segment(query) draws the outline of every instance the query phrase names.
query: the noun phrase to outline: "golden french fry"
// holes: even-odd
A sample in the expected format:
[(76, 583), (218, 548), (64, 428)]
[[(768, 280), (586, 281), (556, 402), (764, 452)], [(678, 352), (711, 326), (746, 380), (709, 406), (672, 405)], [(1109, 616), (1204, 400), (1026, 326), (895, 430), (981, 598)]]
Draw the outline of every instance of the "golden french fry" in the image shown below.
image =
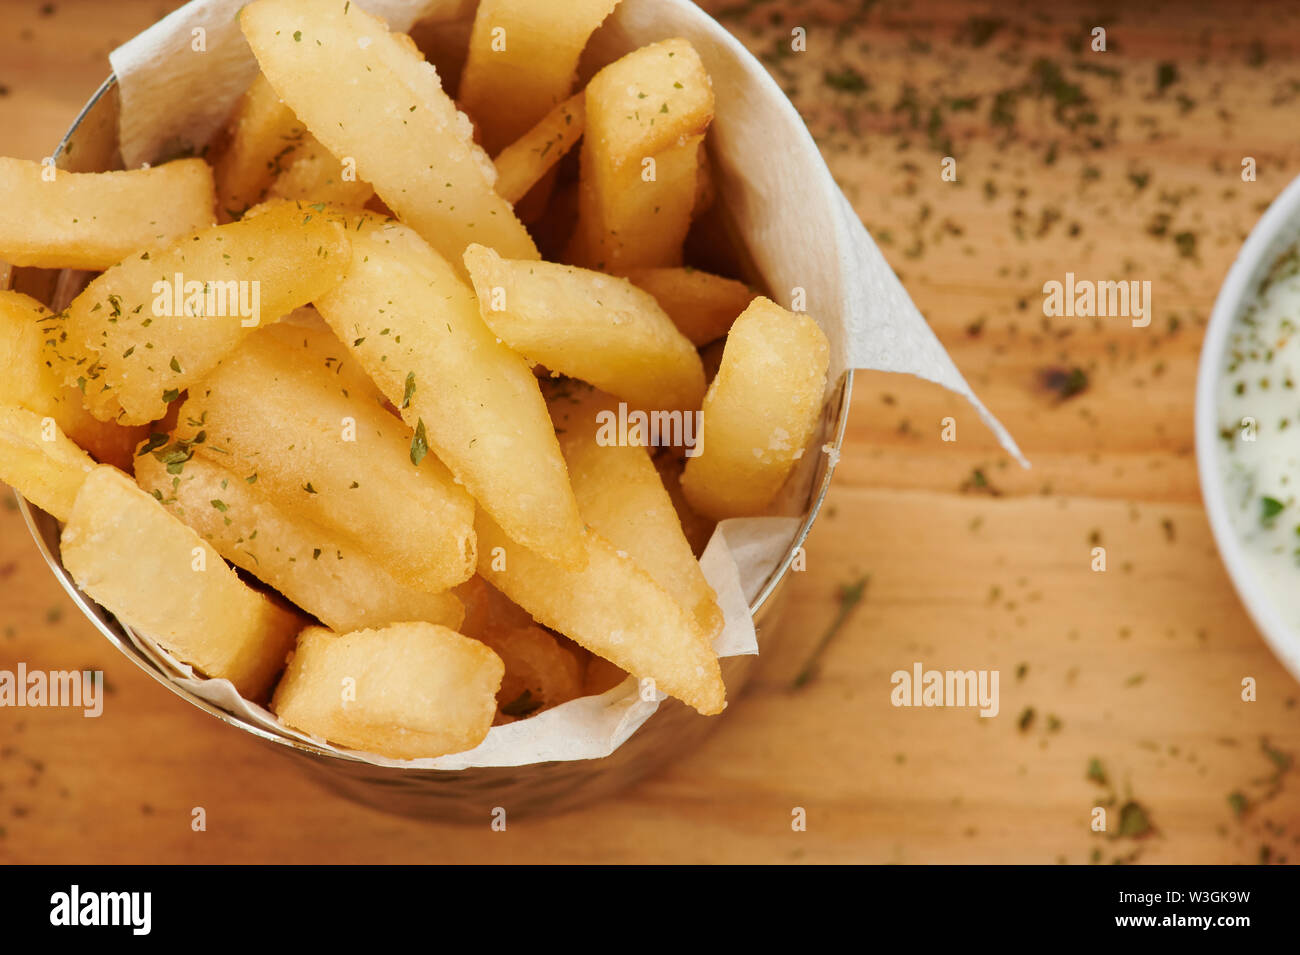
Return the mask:
[(497, 695), (499, 707), (498, 722), (509, 722), (581, 695), (587, 652), (566, 639), (563, 644), (552, 633), (536, 626), (528, 613), (477, 574), (454, 590), (464, 603), (466, 616), (458, 631), (488, 644), (502, 659), (506, 668), (502, 686)]
[(440, 256), (407, 227), (367, 217), (349, 228), (355, 251), (348, 275), (340, 285), (316, 301), (316, 307), (402, 416), (484, 509), (491, 513), (513, 539), (543, 555), (572, 564), (580, 563), (583, 549), (577, 505), (537, 380), (523, 359), (496, 338), (482, 320), (471, 289)]
[(416, 622), (339, 634), (315, 626), (304, 629), (270, 706), (284, 724), (336, 744), (396, 759), (428, 758), (472, 749), (486, 737), (496, 711), (496, 695), (505, 667), (487, 646), (442, 626)]
[(483, 0), (478, 5), (459, 91), (459, 100), (478, 125), (484, 147), (494, 155), (530, 129), (569, 94), (573, 86), (579, 57), (591, 34), (617, 5), (618, 0), (568, 0), (562, 5), (549, 0)]
[(295, 151), (287, 168), (276, 177), (267, 194), (269, 199), (289, 199), (312, 203), (325, 203), (342, 208), (360, 210), (374, 197), (374, 189), (367, 183), (348, 177), (349, 171), (315, 138), (306, 134), (300, 147)]
[(703, 369), (697, 352), (650, 295), (624, 280), (601, 273), (555, 263), (507, 260), (482, 245), (471, 245), (463, 256), (474, 286), (482, 319), (505, 342), (529, 360), (540, 362), (552, 371), (582, 379), (643, 409), (696, 410), (705, 392)]
[(176, 656), (209, 677), (229, 679), (246, 699), (261, 700), (282, 667), (302, 620), (243, 583), (212, 547), (127, 477), (109, 466), (98, 466), (87, 476), (77, 495), (61, 538), (62, 563), (82, 590), (126, 624), (154, 638)]
[(0, 404), (0, 481), (10, 485), (26, 498), (59, 520), (66, 521), (84, 479), (96, 466), (93, 460), (62, 433), (53, 417), (41, 415), (23, 408)]
[(47, 413), (62, 393), (65, 386), (43, 361), (43, 339), (54, 318), (51, 312), (37, 300), (18, 292), (0, 290), (0, 365), (5, 371), (0, 377), (0, 401)]
[(532, 128), (500, 152), (494, 159), (498, 177), (495, 191), (510, 203), (518, 203), (572, 147), (582, 136), (585, 123), (584, 95), (580, 93), (559, 104)]
[(610, 437), (608, 419), (617, 419), (616, 401), (608, 395), (594, 392), (580, 399), (555, 401), (551, 406), (580, 512), (585, 523), (652, 577), (681, 606), (692, 613), (708, 646), (723, 627), (723, 613), (680, 524), (671, 499), (644, 446), (621, 445)]
[(685, 39), (675, 38), (642, 47), (601, 70), (586, 87), (586, 129), (582, 145), (578, 226), (567, 257), (575, 264), (616, 272), (629, 268), (679, 265), (696, 198), (700, 147), (714, 111), (714, 98), (710, 80), (697, 53)]
[(457, 629), (464, 614), (459, 600), (449, 592), (430, 592), (398, 583), (381, 562), (335, 532), (271, 502), (268, 496), (254, 483), (200, 456), (187, 461), (179, 474), (169, 474), (166, 465), (149, 452), (136, 460), (136, 482), (211, 544), (227, 560), (268, 584), (333, 629), (349, 630), (407, 621), (425, 621)]
[(94, 279), (50, 328), (50, 358), (66, 383), (81, 388), (89, 411), (98, 419), (139, 425), (161, 418), (180, 392), (206, 375), (256, 327), (311, 301), (341, 279), (350, 257), (350, 245), (341, 225), (315, 208), (284, 202), (269, 205), (254, 218), (197, 232), (163, 249), (134, 256)]
[[(342, 391), (346, 391), (348, 397), (373, 402), (383, 407), (386, 399), (356, 359), (337, 337), (329, 325), (312, 305), (295, 310), (264, 329), (265, 339), (295, 352), (297, 364), (328, 372)], [(305, 329), (306, 333), (296, 333), (295, 328)]]
[(543, 624), (641, 678), (653, 681), (657, 689), (686, 702), (704, 715), (718, 714), (725, 707), (725, 689), (716, 658), (691, 614), (675, 602), (644, 570), (593, 531), (585, 531), (586, 565), (582, 570), (569, 570), (513, 543), (488, 515), (480, 511), (476, 524), (479, 542), (479, 573)]
[(130, 471), (133, 448), (148, 434), (148, 427), (125, 427), (97, 420), (85, 410), (81, 391), (64, 384), (44, 356), (44, 344), (48, 331), (58, 320), (37, 300), (17, 292), (0, 291), (0, 366), (7, 370), (0, 378), (0, 401), (25, 408), (40, 415), (53, 417), (64, 434), (99, 461)]
[(754, 292), (743, 283), (692, 268), (671, 267), (627, 270), (622, 274), (633, 284), (652, 295), (682, 333), (696, 346), (704, 346), (726, 335), (733, 322), (755, 296)]
[(460, 626), (453, 628), (466, 635), (482, 641), (487, 634), (530, 626), (534, 623), (530, 615), (480, 576), (476, 574), (470, 579), (452, 590), (464, 606), (465, 616)]
[(512, 629), (491, 631), (487, 636), (479, 638), (501, 658), (506, 669), (497, 697), (500, 723), (522, 719), (582, 695), (583, 668), (575, 654), (563, 647), (550, 632), (534, 624)]
[(702, 555), (716, 527), (716, 522), (696, 512), (690, 505), (681, 489), (680, 482), (684, 468), (685, 460), (673, 454), (663, 453), (655, 455), (653, 462), (674, 507), (683, 531), (696, 557)]
[(180, 159), (151, 168), (101, 173), (71, 173), (30, 161), (0, 157), (0, 194), (5, 212), (0, 218), (0, 258), (14, 266), (103, 270), (141, 250), (157, 248), (215, 221), (212, 170), (200, 159)]
[(377, 392), (331, 332), (277, 324), (255, 332), (198, 386), (190, 390), (171, 443), (150, 452), (181, 472), (190, 453), (202, 455), (251, 482), (279, 508), (339, 534), (355, 549), (363, 550), (406, 586), (436, 593), (470, 578), (475, 568), (474, 501), (436, 458), (412, 462), (413, 432), (380, 405)]
[(316, 0), (256, 0), (240, 10), (240, 26), (271, 85), (327, 149), (336, 157), (355, 160), (357, 172), (399, 216), (459, 268), (459, 256), (471, 241), (481, 241), (517, 258), (537, 258), (536, 247), (509, 204), (494, 192), (495, 170), (486, 154), (472, 142), (472, 126), (442, 89), (437, 74), (410, 45), (389, 32), (383, 21), (367, 13), (357, 5)]
[(287, 170), (308, 135), (305, 127), (281, 100), (264, 75), (259, 73), (238, 103), (219, 140), (214, 166), (218, 208), (227, 221), (240, 218), (244, 212), (262, 200), (277, 177)]
[(722, 363), (703, 403), (703, 453), (688, 460), (681, 485), (688, 501), (699, 513), (717, 519), (758, 514), (772, 501), (811, 439), (823, 406), (830, 349), (824, 333), (808, 315), (788, 312), (764, 297), (757, 297), (736, 321), (727, 337)]

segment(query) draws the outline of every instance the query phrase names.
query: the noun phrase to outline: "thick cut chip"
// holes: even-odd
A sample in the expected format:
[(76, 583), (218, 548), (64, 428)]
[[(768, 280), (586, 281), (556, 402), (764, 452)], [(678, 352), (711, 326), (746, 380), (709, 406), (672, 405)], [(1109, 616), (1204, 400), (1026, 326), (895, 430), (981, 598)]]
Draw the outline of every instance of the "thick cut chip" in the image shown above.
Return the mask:
[(455, 588), (454, 592), (464, 605), (466, 615), (461, 625), (455, 629), (468, 636), (481, 640), (490, 634), (529, 626), (534, 622), (530, 615), (476, 573), (471, 579)]
[(240, 11), (240, 24), (268, 80), (292, 110), (335, 157), (355, 159), (357, 174), (370, 184), (389, 207), (459, 268), (461, 253), (471, 241), (480, 241), (516, 258), (537, 258), (536, 247), (509, 204), (493, 190), (495, 170), (485, 152), (474, 143), (472, 125), (442, 89), (436, 70), (380, 20), (345, 0), (256, 0)]
[(493, 155), (521, 136), (571, 93), (579, 57), (591, 34), (617, 5), (618, 0), (568, 0), (560, 5), (551, 0), (482, 0), (477, 7), (468, 53), (458, 93), (460, 101), (478, 125), (484, 147)]
[(629, 269), (623, 275), (632, 283), (652, 295), (682, 333), (696, 346), (704, 346), (726, 335), (732, 324), (755, 296), (754, 292), (743, 283), (692, 268)]
[(708, 645), (723, 627), (723, 613), (683, 531), (672, 502), (645, 447), (619, 443), (616, 422), (619, 416), (614, 398), (596, 391), (579, 402), (559, 400), (551, 405), (575, 493), (584, 522), (622, 553), (626, 553), (682, 606), (693, 614)]
[(17, 292), (0, 291), (0, 367), (7, 369), (0, 377), (0, 402), (16, 405), (55, 420), (64, 434), (99, 461), (130, 472), (133, 449), (148, 433), (147, 427), (126, 427), (96, 419), (85, 408), (81, 391), (76, 387), (66, 385), (54, 371), (45, 352), (45, 342), (50, 330), (60, 320), (36, 300)]
[(512, 204), (519, 202), (573, 146), (582, 135), (585, 123), (584, 95), (578, 94), (558, 105), (535, 126), (498, 154), (494, 161), (498, 174), (496, 192)]
[(454, 591), (464, 603), (466, 616), (458, 631), (488, 644), (502, 659), (507, 670), (498, 696), (499, 710), (497, 722), (509, 722), (581, 695), (587, 655), (583, 649), (566, 640), (562, 643), (550, 632), (535, 625), (530, 615), (477, 574)]
[(705, 391), (704, 369), (697, 352), (650, 295), (623, 279), (557, 263), (506, 260), (483, 246), (471, 245), (464, 257), (473, 282), (482, 318), (501, 339), (529, 360), (540, 362), (554, 372), (580, 378), (642, 409), (698, 410)]
[(810, 316), (790, 312), (760, 296), (739, 316), (727, 337), (721, 365), (703, 403), (702, 454), (688, 460), (681, 484), (687, 499), (698, 512), (716, 519), (758, 514), (772, 501), (809, 443), (823, 407), (829, 352), (826, 336)]
[(480, 639), (503, 660), (505, 672), (497, 697), (499, 713), (498, 722), (507, 722), (528, 717), (582, 695), (584, 669), (575, 654), (561, 645), (549, 631), (535, 625), (493, 632)]
[(255, 332), (198, 386), (191, 389), (180, 415), (173, 442), (151, 451), (180, 473), (189, 450), (209, 458), (255, 486), (281, 509), (341, 534), (354, 548), (363, 550), (406, 586), (437, 593), (468, 579), (474, 570), (473, 500), (435, 457), (412, 463), (413, 432), (381, 405), (378, 393), (330, 331), (277, 324)]
[(489, 516), (480, 511), (476, 524), (479, 541), (479, 573), (543, 624), (643, 679), (652, 679), (658, 690), (684, 701), (704, 715), (718, 714), (725, 707), (725, 691), (716, 657), (690, 613), (676, 603), (644, 570), (593, 531), (585, 531), (586, 567), (579, 571), (569, 570), (511, 542)]
[(378, 560), (332, 530), (273, 504), (259, 486), (198, 455), (186, 462), (180, 474), (173, 474), (150, 452), (136, 460), (136, 482), (211, 544), (224, 558), (263, 581), (335, 630), (349, 630), (407, 621), (423, 621), (458, 628), (464, 614), (459, 600), (449, 592), (430, 592), (399, 584)]
[(324, 203), (343, 208), (360, 210), (374, 197), (374, 190), (369, 184), (358, 180), (352, 170), (340, 162), (317, 140), (308, 134), (303, 143), (295, 152), (288, 167), (276, 177), (268, 192), (269, 199), (289, 199), (312, 203)]
[(694, 510), (686, 499), (680, 483), (686, 459), (667, 453), (655, 454), (654, 463), (663, 484), (670, 497), (682, 528), (694, 554), (698, 557), (703, 554), (716, 527), (717, 522), (700, 514)]
[(214, 184), (211, 170), (202, 159), (182, 159), (145, 169), (96, 173), (74, 173), (57, 170), (51, 165), (0, 157), (0, 204), (5, 209), (0, 219), (0, 260), (22, 267), (104, 270), (139, 251), (160, 247), (188, 233), (214, 223)]
[(0, 404), (0, 481), (10, 485), (40, 508), (61, 521), (67, 521), (77, 494), (86, 476), (97, 466), (89, 456), (62, 433), (53, 417), (43, 416), (23, 408)]
[(61, 536), (62, 563), (83, 591), (129, 626), (157, 640), (166, 649), (207, 676), (230, 680), (245, 698), (260, 701), (281, 669), (302, 619), (246, 585), (209, 544), (116, 469), (100, 465), (86, 477)]
[(245, 211), (261, 201), (276, 178), (288, 168), (308, 136), (305, 127), (281, 100), (264, 75), (259, 73), (237, 104), (219, 142), (214, 167), (219, 211), (226, 220), (238, 219)]
[(504, 670), (501, 660), (483, 644), (439, 625), (415, 622), (339, 634), (315, 626), (303, 630), (284, 676), (270, 706), (285, 725), (345, 747), (397, 759), (429, 758), (472, 749), (486, 737), (496, 711), (496, 696)]
[(687, 40), (676, 38), (642, 47), (601, 70), (586, 87), (586, 129), (582, 145), (578, 227), (568, 255), (573, 263), (614, 272), (634, 267), (678, 266), (696, 202), (701, 145), (714, 111), (714, 98), (710, 80), (697, 53)]
[(42, 303), (22, 293), (0, 290), (0, 369), (0, 402), (14, 404), (47, 414), (64, 389), (63, 382), (51, 372), (43, 357), (43, 338), (55, 318)]
[(60, 322), (51, 323), (50, 352), (66, 383), (82, 387), (88, 409), (100, 420), (116, 420), (124, 424), (142, 424), (161, 418), (180, 392), (206, 375), (258, 325), (270, 323), (321, 294), (342, 279), (351, 251), (342, 224), (310, 207), (284, 202), (269, 205), (255, 218), (202, 230), (163, 249), (139, 254), (104, 273), (74, 299)]
[(431, 450), (513, 539), (543, 555), (577, 565), (582, 555), (581, 523), (560, 450), (536, 378), (524, 360), (494, 336), (482, 320), (472, 290), (440, 256), (407, 227), (362, 217), (349, 230), (356, 250), (346, 280), (315, 303), (318, 310), (424, 443), (412, 451)]

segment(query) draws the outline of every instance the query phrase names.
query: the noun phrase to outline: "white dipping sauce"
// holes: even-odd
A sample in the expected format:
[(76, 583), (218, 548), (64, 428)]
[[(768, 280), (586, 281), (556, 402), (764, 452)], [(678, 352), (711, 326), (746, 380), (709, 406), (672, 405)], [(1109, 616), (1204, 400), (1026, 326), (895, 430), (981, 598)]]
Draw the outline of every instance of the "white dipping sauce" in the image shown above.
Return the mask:
[(1265, 278), (1258, 284), (1255, 299), (1231, 328), (1220, 376), (1217, 400), (1219, 435), (1217, 458), (1225, 478), (1226, 505), (1252, 573), (1269, 594), (1284, 620), (1300, 634), (1300, 247), (1294, 245), (1275, 260)]

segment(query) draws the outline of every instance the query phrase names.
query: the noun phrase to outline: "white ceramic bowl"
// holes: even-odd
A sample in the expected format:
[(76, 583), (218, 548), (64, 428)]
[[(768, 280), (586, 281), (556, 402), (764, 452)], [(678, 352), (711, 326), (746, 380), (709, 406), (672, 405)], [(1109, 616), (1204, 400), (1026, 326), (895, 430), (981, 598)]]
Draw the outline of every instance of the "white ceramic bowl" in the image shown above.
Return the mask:
[(1231, 518), (1219, 452), (1218, 391), (1224, 368), (1225, 352), (1233, 326), (1243, 311), (1255, 298), (1259, 283), (1277, 256), (1300, 239), (1300, 178), (1296, 179), (1277, 197), (1253, 229), (1228, 272), (1216, 300), (1201, 351), (1197, 383), (1195, 430), (1198, 468), (1202, 495), (1220, 554), (1239, 595), (1251, 617), (1279, 659), (1296, 678), (1300, 680), (1300, 629), (1285, 619), (1275, 597), (1254, 572)]

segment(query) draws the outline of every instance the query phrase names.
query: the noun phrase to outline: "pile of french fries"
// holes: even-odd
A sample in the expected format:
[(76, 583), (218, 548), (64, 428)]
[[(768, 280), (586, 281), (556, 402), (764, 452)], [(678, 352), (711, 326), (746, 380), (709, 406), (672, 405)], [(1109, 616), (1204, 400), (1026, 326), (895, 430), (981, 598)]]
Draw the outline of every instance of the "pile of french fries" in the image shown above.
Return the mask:
[[(262, 70), (207, 155), (136, 170), (79, 175), (17, 160), (0, 160), (0, 259), (14, 266), (99, 272), (59, 314), (19, 292), (0, 292), (0, 478), (62, 523), (62, 563), (86, 594), (206, 677), (230, 680), (247, 700), (268, 704), (284, 725), (344, 747), (404, 760), (474, 748), (493, 726), (610, 689), (628, 678), (713, 715), (726, 705), (714, 644), (724, 617), (696, 559), (716, 520), (765, 512), (813, 438), (827, 388), (828, 342), (811, 317), (786, 311), (740, 282), (683, 265), (688, 231), (715, 198), (704, 142), (715, 110), (710, 78), (689, 42), (673, 38), (629, 52), (575, 91), (578, 56), (618, 0), (482, 0), (455, 102), (412, 40), (345, 0), (255, 0), (240, 11), (240, 26)], [(641, 428), (611, 428), (613, 418), (665, 424), (678, 446), (652, 446)]]

